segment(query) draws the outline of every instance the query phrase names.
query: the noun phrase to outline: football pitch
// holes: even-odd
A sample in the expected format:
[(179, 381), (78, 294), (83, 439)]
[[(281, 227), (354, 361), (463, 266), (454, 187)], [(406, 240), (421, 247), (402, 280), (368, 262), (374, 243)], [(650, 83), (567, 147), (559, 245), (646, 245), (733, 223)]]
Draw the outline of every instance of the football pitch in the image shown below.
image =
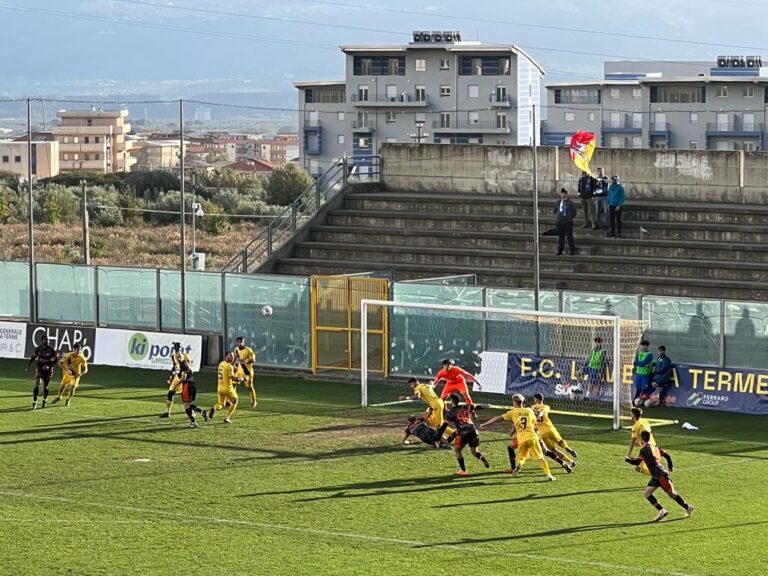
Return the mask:
[[(247, 394), (240, 388), (241, 406), (227, 427), (221, 415), (192, 431), (178, 401), (171, 420), (160, 419), (167, 387), (164, 372), (91, 367), (70, 407), (61, 404), (31, 412), (32, 373), (24, 373), (25, 361), (0, 361), (0, 573), (12, 575), (202, 574), (209, 575), (471, 574), (582, 575), (715, 575), (768, 573), (768, 509), (765, 498), (768, 458), (766, 418), (685, 410), (663, 412), (663, 417), (690, 421), (701, 429), (692, 432), (670, 425), (654, 429), (656, 440), (674, 457), (676, 489), (697, 508), (691, 519), (660, 490), (656, 494), (671, 515), (658, 525), (650, 522), (656, 512), (641, 495), (648, 480), (623, 462), (630, 433), (609, 431), (606, 421), (554, 416), (554, 422), (579, 455), (579, 465), (571, 476), (552, 463), (557, 482), (547, 483), (536, 462), (528, 462), (520, 478), (506, 476), (508, 429), (504, 424), (482, 432), (482, 449), (492, 463), (488, 471), (467, 453), (468, 478), (455, 477), (456, 463), (450, 451), (399, 445), (407, 414), (421, 411), (421, 404), (390, 409), (359, 409), (359, 387), (350, 384), (258, 375), (258, 410), (246, 408)], [(214, 400), (214, 372), (198, 374), (198, 405), (210, 407)], [(497, 413), (480, 414), (480, 422)]]

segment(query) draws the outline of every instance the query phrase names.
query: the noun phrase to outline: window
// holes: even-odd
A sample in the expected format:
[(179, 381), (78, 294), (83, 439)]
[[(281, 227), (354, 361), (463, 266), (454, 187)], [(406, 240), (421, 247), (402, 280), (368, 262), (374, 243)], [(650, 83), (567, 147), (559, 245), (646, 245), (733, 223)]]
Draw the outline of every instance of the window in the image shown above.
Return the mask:
[(613, 148), (619, 148), (623, 147), (623, 143), (624, 139), (620, 137), (616, 136), (612, 136), (610, 139), (610, 147)]
[(400, 75), (401, 58), (394, 57), (396, 58), (389, 58), (388, 63), (388, 71), (389, 75)]
[(689, 149), (692, 150), (698, 150), (698, 142), (695, 140), (690, 140), (689, 143)]
[(567, 122), (574, 122), (575, 120), (575, 114), (572, 112), (565, 112), (564, 116), (564, 120)]
[(731, 150), (731, 146), (730, 142), (724, 141), (718, 141), (716, 145), (716, 149), (719, 150)]
[(753, 98), (754, 96), (754, 86), (752, 85), (747, 85), (743, 87), (743, 97), (748, 98)]
[(337, 120), (340, 121), (344, 121), (345, 119), (345, 113), (343, 112), (337, 112)]
[(591, 122), (594, 122), (595, 120), (595, 113), (593, 112), (589, 112), (588, 116), (588, 120)]
[(10, 160), (8, 155), (3, 155), (2, 158), (2, 162), (5, 163), (9, 163), (9, 159)]
[(619, 99), (620, 97), (620, 89), (616, 88), (612, 88), (611, 90), (610, 88), (610, 99)]
[(566, 136), (564, 139), (564, 145), (566, 146), (570, 146), (571, 136)]
[(642, 137), (640, 136), (634, 136), (632, 141), (633, 143), (633, 148), (642, 148), (643, 146)]
[(598, 89), (555, 89), (554, 94), (554, 103), (593, 104), (597, 104), (601, 103), (601, 91)]
[(426, 86), (420, 85), (415, 86), (415, 98), (417, 102), (425, 102), (427, 98), (426, 93)]
[(478, 98), (479, 96), (479, 86), (477, 85), (469, 85), (468, 88), (468, 97), (471, 98)]
[(23, 158), (19, 155), (15, 155), (17, 156), (14, 156), (14, 162), (17, 163), (21, 163), (22, 159)]
[(79, 139), (76, 135), (73, 139), (73, 143), (77, 144), (78, 142), (79, 144)]
[(415, 71), (418, 72), (422, 72), (426, 71), (426, 60), (424, 59), (416, 59), (415, 62)]
[(84, 143), (86, 144), (90, 143), (90, 137), (86, 136), (85, 138), (84, 136)]
[(358, 88), (358, 101), (362, 102), (367, 101), (368, 101), (369, 89), (367, 85), (359, 85)]
[(369, 146), (369, 139), (365, 137), (360, 137), (358, 140), (358, 147), (362, 149), (364, 148), (368, 148)]
[(495, 101), (499, 103), (508, 102), (507, 93), (507, 87), (503, 85), (497, 85), (495, 89)]
[(90, 159), (90, 155), (89, 153), (85, 153), (84, 155), (84, 159), (85, 161), (89, 161)]
[(440, 88), (440, 96), (443, 97), (450, 97), (451, 95), (451, 86), (447, 85), (441, 85)]
[(353, 61), (353, 75), (358, 76), (372, 75), (375, 76), (400, 75), (405, 75), (405, 56), (380, 56), (354, 56)]
[(396, 121), (396, 113), (393, 111), (387, 111), (386, 114), (386, 123), (395, 123)]
[(469, 124), (474, 125), (475, 125), (479, 124), (479, 112), (475, 111), (470, 111), (468, 115)]
[(342, 103), (346, 101), (345, 89), (342, 87), (318, 87), (320, 88), (305, 89), (305, 103)]
[(756, 142), (750, 141), (745, 141), (743, 144), (743, 150), (746, 151), (752, 152), (756, 151), (757, 147)]
[(386, 88), (386, 96), (388, 101), (392, 102), (396, 102), (397, 100), (397, 86), (395, 85), (387, 85)]
[(79, 161), (79, 154), (74, 154), (73, 156), (73, 160), (77, 161), (78, 159)]
[(507, 145), (506, 144), (506, 140), (502, 139), (497, 139), (496, 141), (496, 145), (501, 146)]
[(635, 128), (642, 128), (642, 114), (640, 113), (633, 113), (632, 116), (632, 127)]
[(486, 56), (460, 56), (460, 64), (459, 75), (472, 76), (489, 76), (510, 75), (510, 57)]
[(690, 123), (693, 124), (697, 124), (698, 122), (698, 114), (695, 112), (691, 112), (689, 116)]
[(633, 88), (632, 91), (632, 99), (635, 100), (640, 100), (642, 97), (642, 89), (640, 88)]
[(345, 142), (345, 137), (343, 134), (339, 134), (338, 136), (337, 134), (337, 144), (344, 144)]
[(654, 148), (657, 149), (667, 149), (667, 145), (665, 141), (656, 141), (654, 144)]
[(702, 103), (706, 102), (706, 88), (703, 86), (650, 86), (650, 103)]
[(506, 129), (507, 127), (507, 114), (503, 112), (498, 112), (496, 115), (496, 128), (501, 129)]
[(98, 144), (99, 142), (100, 144), (100, 138), (101, 137), (97, 136), (94, 138), (94, 142)]
[(417, 122), (426, 122), (426, 113), (417, 113), (416, 112), (414, 121)]
[(94, 160), (98, 161), (99, 159), (100, 161), (100, 155), (97, 153), (95, 153), (94, 156)]
[(440, 115), (440, 128), (450, 128), (451, 124), (451, 114), (447, 112), (441, 112)]
[(450, 60), (448, 59), (441, 59), (440, 62), (440, 70), (450, 70)]
[(69, 159), (69, 155), (68, 153), (64, 153), (63, 155), (63, 159), (66, 161), (70, 160)]
[(68, 144), (70, 140), (68, 136), (65, 136), (63, 140), (63, 143)]
[(726, 85), (719, 85), (717, 88), (716, 92), (716, 96), (720, 98), (729, 96), (728, 95), (728, 86)]
[(93, 124), (93, 120), (91, 119), (87, 119), (87, 123), (86, 121), (87, 126), (92, 126)]

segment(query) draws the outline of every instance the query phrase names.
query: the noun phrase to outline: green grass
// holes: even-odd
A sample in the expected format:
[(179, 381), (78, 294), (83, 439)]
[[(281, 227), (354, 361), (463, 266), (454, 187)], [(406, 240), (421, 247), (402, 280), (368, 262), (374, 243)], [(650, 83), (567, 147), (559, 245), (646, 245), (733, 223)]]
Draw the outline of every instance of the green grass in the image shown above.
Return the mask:
[[(20, 361), (0, 362), (0, 573), (16, 575), (100, 574), (313, 574), (527, 574), (631, 575), (642, 574), (741, 575), (768, 573), (765, 549), (768, 521), (763, 498), (768, 461), (763, 418), (682, 410), (670, 416), (700, 425), (699, 432), (684, 432), (678, 427), (656, 428), (656, 438), (675, 457), (677, 489), (698, 508), (692, 519), (682, 520), (682, 511), (662, 493), (659, 497), (671, 512), (669, 521), (649, 525), (654, 512), (641, 495), (647, 479), (622, 462), (629, 434), (605, 431), (603, 422), (559, 417), (555, 423), (580, 454), (579, 465), (572, 477), (555, 470), (558, 482), (546, 484), (536, 464), (530, 461), (520, 479), (497, 473), (506, 466), (505, 427), (483, 433), (483, 448), (494, 466), (488, 473), (469, 457), (470, 478), (453, 477), (456, 466), (450, 452), (398, 444), (405, 411), (357, 409), (358, 389), (352, 385), (259, 376), (259, 410), (238, 409), (231, 427), (218, 420), (191, 431), (178, 405), (170, 422), (159, 419), (166, 390), (163, 373), (92, 367), (71, 405), (30, 412), (31, 382)], [(213, 402), (213, 373), (199, 376), (200, 405)]]

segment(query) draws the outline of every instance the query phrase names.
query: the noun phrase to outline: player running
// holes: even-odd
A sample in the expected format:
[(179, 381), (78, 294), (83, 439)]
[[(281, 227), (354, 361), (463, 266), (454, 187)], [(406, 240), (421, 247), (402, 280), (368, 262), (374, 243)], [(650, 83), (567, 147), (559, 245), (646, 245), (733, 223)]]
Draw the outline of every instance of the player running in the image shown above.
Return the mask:
[[(495, 417), (480, 425), (481, 429), (502, 419), (513, 422), (519, 453), (519, 460), (513, 468), (503, 471), (514, 476), (518, 475), (530, 455), (538, 460), (543, 471), (549, 481), (555, 481), (555, 477), (551, 473), (543, 454), (539, 437), (534, 428), (536, 416), (531, 408), (523, 406), (524, 396), (515, 393), (512, 397), (513, 408), (504, 414)], [(510, 463), (514, 462), (514, 447), (511, 443), (509, 450), (510, 454)]]
[(435, 388), (443, 379), (446, 383), (441, 393), (441, 398), (444, 400), (453, 393), (458, 393), (462, 395), (465, 401), (469, 404), (473, 404), (466, 381), (468, 379), (477, 384), (479, 390), (482, 390), (480, 383), (472, 374), (456, 365), (452, 359), (445, 359), (442, 363), (443, 368), (438, 372), (432, 384)]
[(185, 361), (180, 365), (181, 371), (182, 386), (181, 395), (184, 408), (187, 415), (191, 422), (190, 428), (197, 428), (196, 414), (201, 414), (206, 422), (209, 419), (206, 411), (196, 406), (194, 403), (197, 391), (193, 372), (190, 366)]
[(425, 418), (418, 418), (412, 415), (408, 419), (409, 424), (403, 433), (402, 444), (409, 444), (408, 438), (413, 435), (424, 443), (437, 448), (443, 447), (448, 448), (448, 444), (441, 444), (442, 435), (438, 430), (431, 427)]
[[(533, 397), (534, 402), (532, 408), (536, 416), (536, 428), (540, 437), (547, 449), (557, 455), (561, 455), (562, 460), (575, 463), (574, 459), (578, 457), (576, 451), (572, 450), (567, 443), (561, 436), (549, 417), (550, 410), (550, 406), (544, 404), (544, 396), (540, 393), (536, 393)], [(568, 456), (559, 452), (556, 447), (562, 448), (567, 452)]]
[(642, 446), (637, 458), (626, 457), (625, 461), (638, 467), (643, 463), (649, 471), (651, 478), (644, 492), (645, 497), (651, 505), (659, 511), (653, 521), (658, 522), (665, 518), (669, 513), (658, 501), (653, 494), (657, 488), (661, 487), (675, 502), (685, 510), (685, 517), (691, 517), (694, 507), (686, 502), (676, 491), (669, 475), (672, 469), (671, 457), (666, 456), (670, 468), (669, 472), (660, 462), (661, 458), (665, 453), (659, 447), (652, 443), (652, 436), (649, 430), (641, 430), (639, 439)]
[(36, 410), (38, 406), (38, 402), (40, 383), (43, 382), (43, 393), (42, 408), (46, 407), (49, 390), (50, 381), (53, 375), (53, 369), (59, 359), (59, 354), (49, 343), (47, 336), (43, 335), (41, 340), (41, 344), (35, 348), (35, 350), (28, 363), (27, 368), (34, 362), (36, 362), (35, 378), (34, 382), (32, 410)]
[(237, 378), (234, 364), (235, 360), (234, 354), (230, 351), (227, 351), (224, 360), (218, 365), (217, 402), (210, 410), (207, 418), (212, 419), (216, 411), (221, 409), (228, 404), (228, 410), (223, 422), (226, 424), (231, 424), (231, 417), (237, 407), (238, 401), (238, 396), (235, 389), (235, 385), (239, 379)]
[(245, 346), (245, 338), (241, 336), (236, 339), (237, 346), (234, 350), (235, 360), (238, 367), (237, 376), (243, 378), (245, 386), (249, 391), (251, 402), (251, 408), (255, 408), (257, 404), (254, 379), (254, 372), (255, 354), (252, 348)]
[[(445, 407), (444, 402), (436, 393), (433, 386), (429, 383), (420, 383), (417, 378), (410, 378), (408, 383), (413, 393), (411, 396), (399, 396), (400, 401), (411, 400), (416, 400), (420, 399), (428, 406), (423, 416), (430, 428), (439, 429), (444, 421), (444, 413)], [(454, 430), (448, 427), (445, 432), (450, 435)]]
[(462, 404), (458, 393), (454, 392), (450, 396), (451, 404), (445, 415), (445, 421), (437, 431), (442, 437), (451, 422), (455, 425), (455, 430), (448, 440), (455, 438), (454, 449), (455, 456), (460, 468), (456, 474), (460, 476), (468, 476), (462, 452), (464, 447), (468, 445), (473, 456), (482, 462), (486, 469), (491, 466), (486, 458), (478, 449), (480, 442), (479, 434), (473, 420), (476, 410), (488, 407), (483, 405)]
[(191, 367), (192, 363), (188, 354), (182, 350), (182, 346), (180, 342), (173, 342), (172, 347), (171, 359), (172, 361), (172, 369), (168, 379), (169, 388), (167, 395), (166, 411), (159, 416), (162, 418), (169, 418), (171, 414), (171, 410), (174, 402), (174, 395), (182, 392), (182, 371), (181, 367), (184, 362)]
[(69, 386), (69, 392), (66, 399), (65, 405), (69, 406), (79, 384), (80, 378), (88, 372), (88, 367), (86, 359), (81, 353), (81, 345), (77, 343), (72, 346), (72, 351), (68, 354), (64, 355), (59, 361), (59, 365), (62, 370), (62, 381), (58, 391), (57, 397), (52, 401), (53, 405), (60, 401)]

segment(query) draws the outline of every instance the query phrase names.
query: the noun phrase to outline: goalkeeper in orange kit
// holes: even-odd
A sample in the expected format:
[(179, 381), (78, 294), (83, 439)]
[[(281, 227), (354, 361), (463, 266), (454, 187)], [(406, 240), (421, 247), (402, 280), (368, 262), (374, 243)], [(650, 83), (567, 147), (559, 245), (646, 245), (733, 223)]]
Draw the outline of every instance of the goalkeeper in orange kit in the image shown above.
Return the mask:
[(437, 386), (443, 379), (446, 383), (440, 395), (443, 400), (447, 398), (453, 393), (461, 394), (467, 404), (473, 404), (466, 380), (468, 379), (478, 385), (478, 389), (482, 389), (478, 380), (469, 372), (455, 365), (455, 362), (451, 359), (445, 359), (442, 363), (442, 368), (436, 376), (433, 382), (433, 386)]

